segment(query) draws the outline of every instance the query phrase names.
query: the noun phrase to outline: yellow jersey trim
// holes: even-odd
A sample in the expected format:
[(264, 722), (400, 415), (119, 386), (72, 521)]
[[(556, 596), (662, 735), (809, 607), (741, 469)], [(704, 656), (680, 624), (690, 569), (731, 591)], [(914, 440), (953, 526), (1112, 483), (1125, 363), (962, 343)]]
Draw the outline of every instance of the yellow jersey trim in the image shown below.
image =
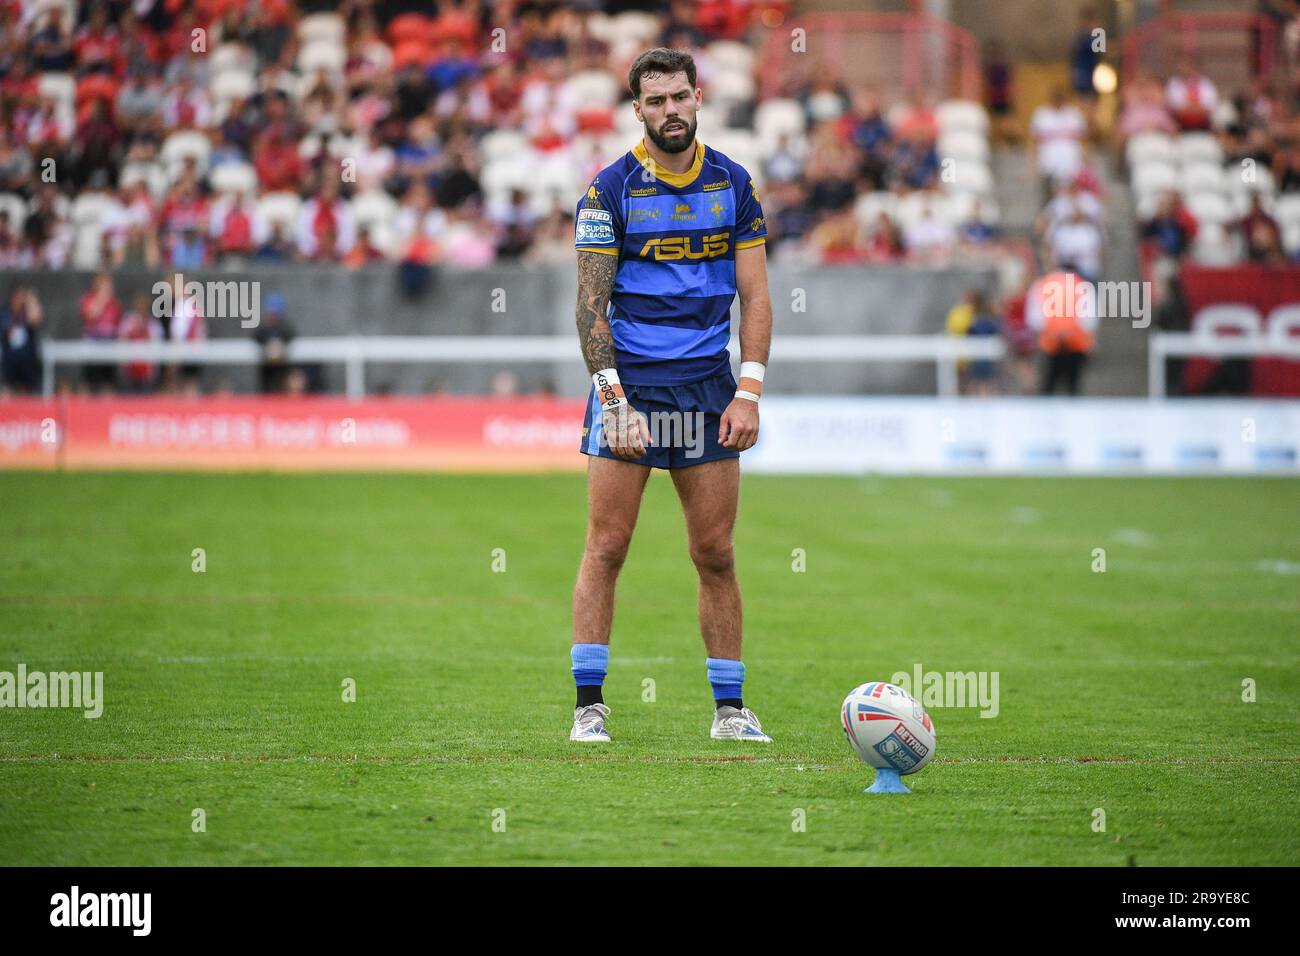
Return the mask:
[(685, 173), (674, 173), (657, 168), (657, 165), (648, 154), (643, 141), (637, 143), (632, 150), (632, 154), (639, 164), (648, 172), (653, 172), (656, 178), (665, 183), (677, 187), (683, 187), (692, 184), (698, 177), (702, 169), (705, 150), (704, 144), (697, 137), (695, 158), (690, 168)]

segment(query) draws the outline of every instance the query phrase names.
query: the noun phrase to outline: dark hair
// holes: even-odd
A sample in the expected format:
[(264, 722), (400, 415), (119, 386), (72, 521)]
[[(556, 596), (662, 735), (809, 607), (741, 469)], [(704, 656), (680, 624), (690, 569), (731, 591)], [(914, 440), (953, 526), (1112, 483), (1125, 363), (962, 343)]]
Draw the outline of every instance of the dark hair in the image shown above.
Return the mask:
[(670, 75), (684, 71), (693, 90), (697, 77), (696, 68), (693, 58), (688, 52), (660, 47), (651, 49), (640, 55), (631, 66), (628, 79), (629, 87), (635, 99), (639, 99), (641, 92), (641, 78), (647, 74), (657, 74)]

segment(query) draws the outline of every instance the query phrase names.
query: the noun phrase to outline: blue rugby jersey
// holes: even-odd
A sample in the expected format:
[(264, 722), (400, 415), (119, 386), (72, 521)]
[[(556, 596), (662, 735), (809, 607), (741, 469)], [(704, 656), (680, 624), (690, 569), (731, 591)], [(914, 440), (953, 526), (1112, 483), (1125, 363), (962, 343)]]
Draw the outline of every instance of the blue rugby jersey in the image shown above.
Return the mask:
[(704, 380), (729, 367), (730, 308), (736, 294), (735, 251), (763, 243), (767, 234), (761, 205), (750, 175), (738, 164), (697, 140), (694, 164), (683, 174), (655, 171), (642, 142), (598, 174), (575, 212), (576, 249), (620, 256), (607, 314), (615, 344), (618, 373), (623, 383), (645, 385), (681, 385)]

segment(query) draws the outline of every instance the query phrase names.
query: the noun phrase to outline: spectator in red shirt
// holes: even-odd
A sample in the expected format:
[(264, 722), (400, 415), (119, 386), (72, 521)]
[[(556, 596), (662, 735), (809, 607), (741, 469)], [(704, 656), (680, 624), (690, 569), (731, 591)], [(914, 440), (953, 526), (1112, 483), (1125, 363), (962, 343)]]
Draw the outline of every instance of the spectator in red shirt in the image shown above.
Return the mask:
[(218, 255), (226, 259), (250, 256), (254, 249), (254, 222), (256, 214), (256, 205), (241, 191), (230, 197), (224, 197), (214, 204), (209, 234), (214, 238)]
[(878, 215), (866, 247), (866, 259), (872, 262), (895, 262), (901, 260), (907, 253), (901, 229), (887, 213), (882, 211)]
[(360, 268), (366, 265), (384, 261), (386, 257), (383, 251), (372, 243), (369, 227), (361, 227), (358, 232), (358, 238), (356, 243), (353, 247), (343, 258), (343, 264), (350, 269)]
[(336, 260), (350, 251), (355, 243), (356, 229), (349, 209), (339, 198), (340, 184), (331, 176), (327, 175), (323, 177), (319, 194), (305, 202), (300, 210), (296, 234), (298, 249), (304, 258), (313, 259)]
[[(118, 328), (118, 341), (138, 342), (145, 341), (160, 341), (165, 337), (162, 323), (152, 314), (147, 296), (142, 293), (134, 297), (132, 309), (123, 316)], [(138, 393), (150, 390), (156, 380), (158, 369), (157, 364), (146, 362), (137, 362), (121, 365), (120, 380), (128, 392)]]
[(253, 164), (264, 192), (296, 191), (306, 173), (305, 165), (299, 155), (298, 146), (286, 125), (277, 125), (266, 130), (255, 150)]
[(1218, 93), (1214, 84), (1198, 70), (1191, 57), (1185, 57), (1180, 61), (1177, 74), (1168, 81), (1165, 93), (1167, 106), (1181, 130), (1206, 130), (1210, 129), (1213, 112), (1218, 103)]
[[(117, 338), (119, 325), (122, 315), (122, 306), (114, 292), (111, 274), (102, 270), (94, 278), (91, 288), (81, 297), (79, 309), (84, 339), (90, 341), (111, 341)], [(94, 394), (104, 394), (112, 391), (115, 377), (115, 368), (110, 364), (86, 365), (84, 372), (86, 386)]]
[(106, 10), (102, 5), (92, 8), (87, 24), (75, 33), (73, 44), (78, 73), (85, 74), (97, 72), (121, 75), (120, 48), (120, 37), (117, 30), (109, 24)]

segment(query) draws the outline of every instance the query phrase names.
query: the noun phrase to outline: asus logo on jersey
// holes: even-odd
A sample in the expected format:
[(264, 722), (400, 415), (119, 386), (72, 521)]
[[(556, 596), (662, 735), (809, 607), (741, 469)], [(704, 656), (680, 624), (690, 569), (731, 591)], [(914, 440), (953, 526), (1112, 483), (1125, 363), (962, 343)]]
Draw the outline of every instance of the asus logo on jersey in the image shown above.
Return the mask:
[(653, 254), (656, 261), (667, 261), (685, 259), (695, 260), (718, 257), (726, 254), (729, 248), (729, 231), (719, 234), (703, 237), (700, 241), (701, 248), (697, 249), (693, 247), (692, 239), (688, 237), (670, 237), (649, 239), (641, 249), (639, 255), (643, 258)]

